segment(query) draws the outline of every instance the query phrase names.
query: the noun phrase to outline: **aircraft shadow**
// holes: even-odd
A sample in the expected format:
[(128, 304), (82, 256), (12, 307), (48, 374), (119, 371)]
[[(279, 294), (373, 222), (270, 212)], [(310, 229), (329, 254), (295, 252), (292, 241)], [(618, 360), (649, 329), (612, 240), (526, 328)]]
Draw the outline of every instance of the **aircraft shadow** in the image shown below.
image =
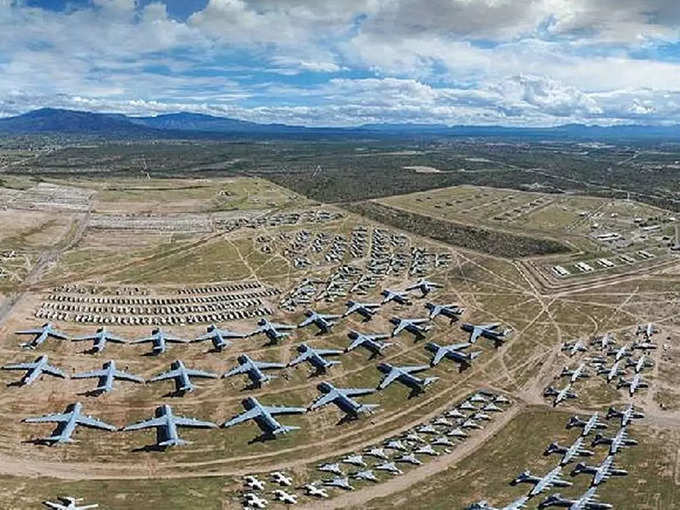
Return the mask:
[(167, 450), (167, 446), (161, 446), (157, 444), (149, 444), (151, 445), (147, 445), (140, 447), (135, 448), (131, 450), (133, 453), (146, 452), (163, 452)]
[(19, 381), (14, 381), (6, 384), (6, 387), (19, 387), (23, 386), (23, 384), (21, 380), (17, 380)]
[(269, 433), (263, 433), (259, 435), (250, 440), (248, 443), (250, 445), (258, 443), (264, 443), (268, 441), (274, 440), (276, 437), (273, 435)]

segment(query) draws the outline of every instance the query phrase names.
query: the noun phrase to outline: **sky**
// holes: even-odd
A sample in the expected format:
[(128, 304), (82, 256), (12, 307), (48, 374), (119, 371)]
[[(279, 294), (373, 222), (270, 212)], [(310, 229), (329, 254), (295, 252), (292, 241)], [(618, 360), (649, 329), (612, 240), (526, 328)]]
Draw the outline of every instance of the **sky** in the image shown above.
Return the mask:
[(0, 0), (0, 116), (16, 115), (42, 106), (141, 115), (188, 111), (262, 122), (277, 122), (313, 126), (348, 126), (369, 123), (418, 123), (460, 125), (551, 126), (570, 123), (666, 125), (680, 123), (680, 0), (108, 0)]

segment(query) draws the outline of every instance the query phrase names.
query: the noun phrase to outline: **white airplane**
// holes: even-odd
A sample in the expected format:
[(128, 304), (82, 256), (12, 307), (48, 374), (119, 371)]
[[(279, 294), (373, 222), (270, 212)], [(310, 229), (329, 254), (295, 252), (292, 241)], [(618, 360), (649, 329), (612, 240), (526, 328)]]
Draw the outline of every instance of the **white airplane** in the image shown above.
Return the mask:
[(419, 454), (433, 456), (439, 456), (439, 452), (438, 452), (433, 448), (431, 444), (428, 444), (421, 446), (414, 450), (413, 453), (415, 454)]
[(569, 369), (568, 367), (564, 367), (560, 375), (561, 377), (570, 376), (570, 383), (574, 383), (580, 378), (587, 378), (591, 375), (587, 372), (585, 363), (581, 363), (574, 369)]
[(464, 438), (468, 437), (468, 434), (463, 431), (460, 427), (457, 427), (447, 432), (447, 436), (452, 437)]
[(617, 387), (628, 387), (630, 396), (633, 396), (636, 391), (641, 388), (648, 388), (648, 383), (642, 379), (642, 375), (640, 373), (636, 373), (633, 377), (634, 378), (627, 380), (620, 377)]
[(610, 407), (607, 414), (607, 419), (610, 419), (614, 417), (620, 418), (620, 422), (621, 427), (625, 427), (634, 419), (641, 419), (645, 417), (643, 413), (634, 410), (634, 409), (631, 403), (628, 407), (621, 411), (616, 410), (614, 407)]
[(329, 496), (326, 490), (322, 488), (318, 487), (314, 484), (307, 484), (303, 487), (305, 490), (307, 495), (319, 498), (328, 498)]
[(555, 493), (539, 504), (538, 508), (543, 509), (552, 506), (568, 507), (569, 510), (606, 510), (614, 508), (611, 504), (599, 502), (596, 493), (597, 487), (590, 487), (583, 495), (577, 499), (569, 499), (565, 498), (559, 493)]
[(373, 466), (373, 469), (377, 470), (384, 471), (397, 475), (401, 474), (404, 472), (402, 470), (398, 468), (394, 462), (386, 462), (381, 464)]
[(614, 349), (608, 351), (606, 355), (614, 356), (615, 361), (619, 361), (625, 357), (628, 357), (632, 355), (630, 345), (623, 345), (618, 349), (614, 350)]
[(386, 448), (404, 452), (408, 450), (400, 440), (390, 440), (383, 446)]
[(418, 459), (417, 459), (413, 453), (409, 453), (411, 454), (405, 454), (395, 458), (395, 462), (399, 462), (406, 463), (414, 465), (420, 465), (423, 463)]
[(297, 496), (280, 489), (276, 489), (274, 492), (274, 499), (281, 502), (285, 504), (297, 504)]
[(580, 419), (578, 415), (571, 416), (566, 426), (567, 430), (573, 427), (582, 427), (583, 429), (581, 435), (584, 437), (589, 435), (591, 431), (599, 429), (603, 429), (609, 426), (603, 422), (599, 421), (599, 414), (596, 412), (587, 419), (589, 420), (585, 420)]
[(573, 393), (571, 390), (571, 384), (567, 384), (563, 389), (558, 390), (550, 386), (544, 391), (544, 396), (556, 396), (553, 402), (553, 406), (556, 406), (567, 399), (572, 398), (577, 398), (577, 394)]
[(254, 475), (248, 475), (244, 477), (244, 483), (248, 488), (256, 490), (264, 490), (264, 482), (260, 480)]
[(641, 372), (645, 368), (650, 368), (654, 366), (654, 364), (648, 357), (643, 354), (636, 360), (629, 358), (627, 362), (627, 366), (633, 366), (636, 374)]
[(42, 375), (46, 374), (61, 378), (67, 378), (66, 374), (57, 368), (48, 363), (48, 358), (46, 355), (42, 355), (32, 362), (13, 364), (2, 366), (2, 370), (25, 370), (26, 373), (19, 382), (20, 385), (30, 385)]
[(58, 496), (58, 502), (44, 501), (43, 504), (49, 508), (55, 510), (87, 510), (91, 509), (98, 508), (99, 504), (81, 505), (77, 504), (84, 500), (81, 498), (76, 498), (65, 496)]
[(439, 436), (435, 438), (434, 438), (431, 444), (434, 446), (453, 447), (454, 443), (451, 441), (445, 436)]
[(346, 477), (338, 477), (336, 478), (322, 481), (323, 485), (341, 488), (345, 490), (354, 490), (354, 487), (349, 483), (349, 479)]
[(410, 292), (408, 291), (419, 290), (423, 297), (427, 296), (430, 292), (434, 290), (439, 288), (443, 288), (443, 285), (441, 284), (424, 279), (422, 279), (416, 283), (405, 288), (405, 291)]
[(268, 500), (258, 496), (254, 493), (250, 492), (244, 495), (245, 500), (244, 501), (244, 506), (247, 507), (263, 509), (268, 505)]
[(607, 374), (606, 378), (608, 383), (609, 383), (622, 373), (620, 366), (623, 360), (619, 360), (614, 362), (612, 366), (608, 368), (604, 366), (598, 370), (598, 374)]
[(374, 475), (373, 471), (369, 469), (370, 470), (367, 470), (359, 471), (353, 474), (353, 478), (361, 480), (376, 482), (379, 482), (379, 479)]
[(375, 447), (377, 448), (371, 448), (365, 451), (364, 452), (365, 455), (370, 456), (384, 460), (388, 460), (389, 457), (385, 454), (385, 452), (383, 448), (379, 448)]
[(271, 481), (280, 485), (281, 486), (292, 486), (292, 477), (287, 476), (283, 473), (279, 471), (271, 472)]
[(324, 472), (328, 472), (337, 475), (341, 477), (345, 476), (344, 472), (341, 470), (339, 463), (325, 463), (317, 466), (317, 470)]
[(652, 323), (648, 323), (645, 325), (638, 325), (636, 332), (636, 334), (644, 334), (645, 338), (649, 339), (658, 332), (658, 328)]
[(346, 317), (354, 313), (357, 313), (363, 317), (365, 322), (366, 321), (370, 320), (376, 312), (381, 306), (379, 303), (363, 303), (350, 300), (346, 304), (347, 308), (346, 312), (341, 317)]
[(342, 461), (340, 462), (360, 467), (366, 467), (366, 464), (363, 459), (362, 455), (358, 454), (354, 455), (349, 455), (340, 460)]
[(431, 424), (423, 424), (417, 428), (418, 433), (429, 434), (437, 434), (440, 432)]
[(609, 454), (614, 455), (618, 453), (621, 448), (638, 445), (637, 441), (628, 437), (626, 428), (622, 427), (614, 437), (607, 437), (600, 434), (596, 435), (592, 443), (593, 446), (600, 444), (609, 444)]
[(562, 466), (558, 466), (542, 477), (532, 475), (528, 470), (521, 473), (511, 482), (511, 485), (515, 485), (521, 483), (530, 483), (534, 485), (528, 496), (533, 497), (552, 487), (567, 487), (572, 485), (572, 483), (561, 478)]

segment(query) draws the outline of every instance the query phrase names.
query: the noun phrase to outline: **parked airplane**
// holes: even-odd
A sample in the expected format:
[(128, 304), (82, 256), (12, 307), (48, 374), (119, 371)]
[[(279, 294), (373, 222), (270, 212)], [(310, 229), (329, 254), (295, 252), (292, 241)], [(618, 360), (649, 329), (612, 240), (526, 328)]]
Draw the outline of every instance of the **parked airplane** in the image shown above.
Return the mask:
[(511, 331), (508, 329), (499, 332), (498, 328), (502, 325), (499, 323), (494, 323), (478, 325), (469, 324), (468, 322), (461, 325), (461, 329), (470, 333), (469, 343), (475, 344), (479, 338), (482, 337), (492, 340), (496, 346), (506, 341), (507, 337)]
[(176, 337), (167, 334), (162, 330), (157, 328), (152, 331), (152, 335), (149, 337), (131, 341), (130, 344), (152, 343), (152, 348), (151, 355), (158, 355), (166, 352), (167, 348), (167, 343), (187, 343), (187, 340)]
[(383, 342), (382, 340), (389, 338), (389, 335), (383, 334), (363, 334), (353, 330), (349, 331), (348, 336), (353, 342), (347, 347), (345, 351), (348, 352), (360, 346), (362, 346), (369, 350), (374, 356), (381, 355), (384, 349), (395, 344), (388, 342)]
[(254, 475), (248, 475), (244, 477), (244, 482), (245, 486), (251, 489), (258, 490), (264, 490), (264, 482), (260, 480)]
[(564, 367), (559, 377), (570, 376), (570, 383), (574, 383), (580, 378), (587, 378), (591, 375), (587, 372), (585, 363), (580, 363), (577, 368), (573, 369), (569, 369), (568, 367)]
[(386, 455), (383, 448), (375, 447), (369, 449), (364, 452), (365, 455), (370, 456), (384, 460), (388, 460), (389, 457)]
[(298, 324), (298, 328), (303, 328), (312, 324), (316, 325), (320, 332), (321, 333), (328, 333), (336, 323), (336, 319), (340, 319), (340, 315), (328, 314), (320, 314), (315, 311), (309, 310), (305, 312), (306, 318), (302, 323)]
[(568, 507), (569, 510), (606, 510), (614, 508), (611, 504), (599, 502), (596, 495), (596, 491), (597, 487), (591, 487), (580, 497), (576, 499), (570, 499), (564, 498), (560, 493), (555, 493), (539, 504), (538, 508), (541, 509), (553, 506)]
[(658, 332), (658, 328), (652, 323), (648, 323), (644, 325), (638, 325), (636, 332), (637, 335), (642, 334), (645, 338), (649, 340), (652, 336)]
[(179, 438), (177, 427), (200, 428), (218, 428), (215, 423), (174, 415), (171, 406), (167, 405), (163, 405), (155, 409), (155, 417), (123, 427), (122, 431), (132, 431), (150, 428), (155, 428), (157, 436), (156, 445), (160, 447), (168, 447), (185, 445), (190, 444), (187, 440)]
[(40, 328), (17, 331), (16, 335), (31, 335), (34, 337), (31, 341), (20, 344), (22, 348), (33, 349), (43, 344), (49, 337), (62, 340), (67, 340), (69, 339), (68, 335), (56, 329), (52, 323), (50, 322), (43, 324)]
[(432, 445), (428, 444), (416, 448), (413, 452), (414, 454), (418, 454), (434, 456), (438, 456), (439, 454), (440, 453), (433, 449)]
[(614, 407), (610, 407), (607, 414), (607, 419), (611, 419), (613, 417), (621, 418), (620, 423), (621, 427), (625, 427), (634, 419), (640, 419), (646, 416), (642, 413), (638, 411), (635, 411), (631, 403), (624, 410), (620, 411), (616, 410)]
[(325, 356), (334, 356), (343, 354), (343, 351), (334, 349), (316, 349), (307, 345), (306, 343), (302, 343), (297, 347), (297, 351), (301, 354), (296, 358), (289, 362), (288, 365), (290, 367), (306, 361), (316, 368), (318, 373), (325, 373), (327, 369), (334, 365), (340, 364), (340, 361), (334, 360), (329, 360), (325, 359)]
[(355, 419), (364, 413), (369, 413), (380, 405), (374, 404), (361, 404), (350, 397), (369, 394), (377, 391), (372, 388), (337, 388), (328, 382), (321, 382), (317, 387), (324, 395), (320, 396), (309, 406), (309, 410), (314, 410), (329, 404), (333, 403), (350, 417)]
[(202, 378), (210, 378), (214, 379), (219, 378), (217, 374), (200, 370), (187, 368), (181, 360), (176, 360), (171, 363), (170, 370), (149, 379), (149, 383), (172, 379), (174, 380), (177, 394), (181, 394), (194, 391), (196, 388), (190, 379), (191, 377)]
[(577, 398), (577, 394), (572, 392), (571, 391), (571, 384), (569, 383), (563, 389), (558, 390), (550, 386), (544, 391), (544, 396), (556, 396), (553, 402), (553, 406), (556, 406), (567, 399), (572, 398)]
[(339, 463), (327, 463), (316, 466), (318, 471), (327, 472), (335, 474), (340, 477), (344, 477), (345, 475), (341, 468)]
[(637, 342), (637, 341), (632, 343), (632, 348), (634, 349), (646, 351), (658, 349), (658, 344), (650, 342)]
[(434, 342), (428, 342), (425, 346), (426, 349), (434, 353), (434, 355), (430, 363), (432, 367), (438, 365), (441, 360), (445, 358), (461, 363), (461, 369), (463, 370), (471, 365), (473, 360), (477, 358), (481, 353), (481, 351), (467, 352), (461, 352), (462, 350), (471, 346), (473, 344), (467, 342), (447, 345), (440, 345)]
[(583, 352), (587, 351), (587, 347), (582, 341), (578, 340), (573, 342), (566, 342), (562, 345), (561, 350), (565, 352), (570, 356), (574, 356), (577, 352)]
[(192, 340), (191, 343), (201, 342), (210, 340), (212, 342), (215, 352), (220, 352), (225, 348), (232, 344), (228, 339), (243, 338), (248, 336), (247, 334), (230, 331), (231, 330), (221, 329), (213, 324), (207, 327), (207, 333)]
[(274, 406), (266, 406), (259, 403), (257, 399), (253, 397), (249, 397), (243, 401), (243, 407), (247, 410), (224, 423), (225, 429), (250, 420), (254, 420), (260, 429), (269, 437), (274, 437), (301, 428), (297, 426), (284, 426), (275, 419), (273, 415), (282, 414), (301, 414), (306, 412), (306, 408), (296, 407)]
[(439, 436), (432, 440), (431, 444), (434, 446), (453, 447), (454, 443), (451, 441), (445, 436)]
[(560, 446), (556, 441), (550, 444), (545, 451), (546, 456), (554, 453), (558, 453), (563, 455), (559, 465), (565, 466), (572, 461), (578, 456), (590, 456), (594, 455), (594, 452), (583, 448), (583, 437), (579, 437), (569, 446)]
[(388, 472), (392, 474), (398, 475), (404, 472), (396, 466), (395, 462), (386, 462), (384, 463), (375, 465), (372, 469)]
[(654, 366), (654, 364), (648, 357), (643, 354), (636, 360), (630, 357), (627, 362), (627, 366), (633, 366), (636, 374), (641, 372), (645, 368), (650, 368)]
[(631, 396), (640, 388), (648, 388), (648, 383), (642, 379), (642, 375), (640, 373), (636, 373), (632, 379), (627, 380), (623, 378), (620, 378), (617, 387), (629, 387), (629, 393)]
[(591, 431), (599, 429), (603, 429), (609, 426), (603, 422), (599, 421), (599, 415), (596, 411), (594, 414), (589, 417), (586, 421), (580, 419), (578, 415), (572, 416), (567, 423), (566, 428), (569, 429), (573, 427), (582, 427), (583, 429), (581, 435), (584, 437), (590, 434)]
[(552, 487), (567, 487), (572, 485), (572, 483), (561, 478), (562, 466), (557, 466), (545, 475), (541, 477), (532, 475), (528, 470), (521, 473), (511, 482), (511, 485), (515, 485), (519, 483), (530, 483), (535, 485), (529, 493), (530, 498), (531, 497), (535, 496)]
[(631, 356), (631, 350), (629, 345), (623, 345), (618, 349), (614, 350), (614, 349), (608, 351), (607, 354), (614, 357), (615, 361), (619, 361), (625, 357)]
[(411, 303), (405, 292), (393, 291), (389, 289), (386, 289), (381, 292), (381, 294), (384, 298), (381, 303), (381, 306), (389, 302), (393, 301), (399, 304), (406, 305), (410, 305)]
[(341, 488), (345, 490), (354, 490), (354, 487), (349, 483), (349, 479), (346, 477), (338, 477), (336, 478), (322, 481), (323, 485)]
[(289, 493), (281, 489), (277, 489), (273, 491), (274, 499), (281, 502), (285, 504), (297, 504), (297, 496)]
[(366, 321), (370, 320), (376, 312), (376, 310), (382, 306), (378, 303), (364, 303), (356, 302), (351, 300), (346, 303), (347, 308), (346, 312), (341, 317), (347, 317), (353, 313), (357, 313), (363, 317), (365, 322)]
[(423, 297), (427, 296), (430, 292), (438, 288), (443, 288), (443, 285), (441, 284), (424, 279), (408, 287), (404, 290), (408, 292), (415, 290), (419, 290)]
[(399, 462), (406, 463), (414, 465), (420, 465), (423, 463), (418, 459), (417, 459), (413, 453), (409, 453), (411, 454), (405, 454), (395, 458), (395, 462)]
[(372, 470), (368, 469), (370, 470), (365, 470), (359, 471), (353, 474), (353, 478), (366, 481), (379, 482), (379, 480), (375, 475)]
[(349, 455), (340, 460), (342, 461), (340, 462), (360, 467), (366, 467), (366, 463), (364, 462), (363, 457), (361, 454), (352, 454), (354, 455)]
[(607, 381), (608, 383), (615, 379), (619, 375), (623, 372), (620, 366), (623, 360), (619, 360), (614, 362), (612, 366), (608, 368), (604, 366), (598, 370), (598, 374), (607, 374)]
[(104, 350), (108, 342), (123, 344), (128, 343), (128, 340), (113, 335), (105, 328), (99, 328), (95, 334), (72, 338), (72, 341), (76, 342), (83, 341), (94, 341), (92, 351), (98, 353)]
[(431, 326), (421, 326), (430, 320), (425, 318), (421, 319), (411, 319), (396, 317), (392, 317), (389, 321), (395, 326), (391, 334), (393, 338), (404, 330), (413, 334), (417, 340), (424, 338), (426, 333), (431, 328)]
[(424, 305), (430, 312), (428, 318), (432, 321), (437, 317), (441, 315), (446, 317), (450, 319), (450, 324), (458, 320), (460, 316), (464, 313), (464, 309), (455, 304), (437, 304), (428, 302)]
[(602, 350), (606, 350), (611, 346), (617, 343), (616, 339), (614, 337), (612, 333), (607, 333), (602, 336), (595, 338), (590, 341), (591, 345), (596, 345)]
[(43, 504), (47, 507), (53, 510), (87, 510), (97, 508), (100, 506), (97, 504), (81, 505), (77, 504), (84, 500), (81, 498), (76, 498), (65, 496), (57, 496), (58, 502), (44, 501)]
[(385, 443), (384, 447), (388, 449), (391, 449), (404, 452), (408, 450), (406, 446), (399, 440), (389, 440), (389, 441)]
[(528, 502), (529, 498), (528, 496), (522, 496), (508, 505), (500, 507), (491, 506), (487, 501), (483, 500), (479, 502), (469, 506), (466, 510), (520, 510), (526, 507), (526, 503)]
[(246, 508), (251, 507), (262, 509), (266, 508), (268, 501), (264, 498), (258, 496), (254, 493), (251, 492), (244, 495), (245, 504), (244, 505)]
[(271, 481), (282, 486), (292, 486), (292, 478), (279, 471), (271, 472)]
[(117, 369), (115, 361), (109, 360), (103, 364), (102, 369), (88, 372), (79, 373), (72, 376), (73, 379), (99, 378), (98, 385), (91, 393), (95, 394), (100, 393), (107, 393), (113, 390), (114, 382), (115, 379), (119, 379), (139, 383), (144, 383), (144, 379), (142, 378)]
[(609, 451), (610, 455), (616, 455), (621, 448), (637, 445), (637, 441), (628, 437), (626, 428), (622, 427), (614, 437), (607, 437), (600, 434), (596, 435), (592, 443), (593, 446), (600, 444), (608, 444), (610, 447)]
[(269, 322), (266, 318), (262, 318), (257, 322), (258, 328), (249, 334), (249, 336), (254, 336), (258, 334), (265, 334), (272, 344), (276, 343), (281, 339), (291, 335), (285, 331), (293, 330), (298, 326), (294, 325)]
[(74, 443), (72, 436), (77, 426), (83, 426), (110, 431), (117, 431), (116, 427), (87, 415), (82, 414), (82, 404), (77, 402), (68, 406), (63, 414), (52, 414), (39, 417), (26, 418), (22, 421), (26, 423), (58, 423), (57, 427), (51, 436), (40, 440), (51, 444)]
[(59, 369), (53, 366), (48, 363), (48, 357), (45, 355), (41, 355), (32, 362), (13, 364), (2, 366), (2, 370), (25, 370), (26, 373), (19, 382), (20, 385), (30, 385), (42, 375), (46, 374), (62, 378), (67, 378), (66, 374)]
[(386, 374), (378, 386), (381, 391), (395, 381), (397, 381), (409, 387), (416, 393), (420, 393), (429, 385), (439, 379), (438, 377), (419, 378), (412, 374), (427, 370), (430, 366), (394, 366), (388, 363), (380, 363), (377, 367), (378, 370)]
[(281, 369), (286, 367), (286, 365), (282, 363), (255, 361), (245, 354), (241, 354), (237, 359), (239, 364), (235, 367), (223, 374), (224, 379), (235, 375), (246, 374), (250, 379), (255, 387), (260, 387), (277, 376), (271, 376), (265, 373), (264, 370), (273, 369)]
[(328, 498), (329, 496), (326, 490), (322, 488), (318, 487), (314, 484), (307, 484), (303, 487), (305, 490), (307, 495), (316, 497), (321, 498)]
[(591, 486), (597, 486), (601, 483), (605, 482), (610, 476), (624, 476), (629, 473), (625, 470), (616, 468), (614, 464), (614, 455), (609, 455), (597, 466), (592, 466), (582, 463), (578, 463), (572, 472), (572, 476), (582, 473), (592, 474), (593, 476)]

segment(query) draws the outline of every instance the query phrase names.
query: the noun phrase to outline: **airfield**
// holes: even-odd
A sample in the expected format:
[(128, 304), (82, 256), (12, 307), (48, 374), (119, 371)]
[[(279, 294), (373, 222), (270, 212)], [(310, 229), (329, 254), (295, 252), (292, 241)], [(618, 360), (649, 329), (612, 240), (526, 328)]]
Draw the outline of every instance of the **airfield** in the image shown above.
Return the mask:
[[(250, 388), (246, 376), (196, 380), (196, 390), (178, 397), (170, 381), (142, 384), (118, 381), (110, 394), (91, 396), (95, 380), (43, 377), (29, 386), (13, 386), (21, 374), (0, 370), (0, 383), (8, 385), (0, 396), (0, 508), (38, 508), (41, 501), (67, 493), (106, 508), (242, 508), (248, 500), (244, 477), (254, 475), (265, 483), (266, 508), (284, 508), (271, 494), (281, 488), (297, 497), (297, 508), (465, 508), (483, 499), (499, 509), (529, 493), (530, 485), (509, 483), (526, 468), (541, 476), (559, 464), (559, 455), (543, 455), (549, 443), (571, 444), (580, 430), (564, 428), (571, 415), (587, 416), (632, 404), (646, 416), (631, 423), (627, 432), (639, 443), (616, 454), (616, 464), (629, 472), (598, 486), (597, 497), (615, 508), (668, 509), (679, 505), (680, 379), (677, 373), (680, 323), (677, 317), (680, 276), (674, 213), (632, 200), (461, 186), (376, 199), (381, 205), (443, 220), (564, 243), (570, 252), (511, 260), (465, 249), (359, 216), (349, 204), (320, 204), (261, 178), (151, 179), (40, 179), (8, 177), (0, 191), (0, 365), (30, 361), (43, 353), (68, 375), (98, 369), (108, 360), (147, 380), (181, 359), (187, 366), (220, 375), (237, 365), (238, 355), (286, 364), (296, 357), (300, 342), (316, 348), (346, 350), (349, 330), (390, 334), (390, 317), (427, 318), (426, 302), (454, 303), (465, 310), (457, 320), (437, 316), (421, 340), (404, 331), (377, 357), (361, 347), (331, 358), (341, 362), (319, 375), (306, 363), (271, 372), (278, 377), (259, 388)], [(243, 411), (242, 400), (253, 396), (266, 405), (307, 406), (320, 396), (316, 385), (326, 380), (341, 388), (376, 388), (383, 376), (376, 364), (429, 365), (433, 355), (424, 344), (467, 342), (461, 323), (499, 323), (511, 332), (500, 345), (482, 336), (470, 350), (480, 352), (467, 369), (446, 358), (422, 375), (439, 378), (415, 396), (399, 382), (357, 399), (380, 407), (351, 421), (334, 405), (281, 418), (282, 424), (301, 427), (268, 441), (252, 421), (226, 429), (179, 431), (191, 445), (156, 449), (154, 430), (130, 432), (77, 429), (75, 444), (47, 446), (36, 440), (49, 435), (55, 426), (20, 422), (24, 418), (62, 412), (71, 402), (82, 402), (85, 413), (119, 427), (152, 417), (157, 406), (168, 404), (179, 414), (221, 424)], [(315, 326), (295, 329), (274, 345), (263, 334), (235, 340), (221, 352), (211, 352), (210, 342), (171, 344), (163, 355), (151, 356), (149, 344), (108, 344), (104, 353), (88, 354), (91, 343), (49, 339), (33, 351), (19, 346), (28, 339), (14, 333), (50, 322), (73, 338), (105, 328), (126, 339), (143, 338), (159, 327), (181, 338), (196, 339), (212, 324), (238, 332), (251, 333), (261, 318), (284, 324), (301, 324), (307, 310), (343, 315), (348, 300), (380, 304), (383, 289), (402, 290), (424, 278), (442, 285), (424, 296), (417, 290), (408, 292), (411, 304), (384, 303), (368, 322), (356, 313), (339, 319), (329, 332), (321, 334)], [(658, 346), (647, 354), (654, 364), (641, 372), (649, 387), (633, 393), (598, 374), (591, 357), (602, 355), (610, 367), (612, 357), (590, 341), (610, 332), (617, 340), (616, 348), (640, 340), (636, 328), (652, 322), (658, 331), (649, 339)], [(402, 474), (373, 470), (377, 481), (352, 478), (358, 469), (342, 460), (361, 453), (368, 469), (381, 463), (365, 453), (395, 440), (404, 442), (407, 452), (390, 451)], [(458, 426), (448, 414), (470, 400), (477, 411), (465, 411), (467, 418), (492, 402), (500, 403), (463, 436), (447, 435)], [(577, 396), (557, 405), (544, 392), (547, 387), (563, 388), (568, 381), (561, 371), (585, 363), (592, 376), (571, 384)], [(326, 486), (328, 499), (308, 495), (302, 486), (336, 477), (318, 466), (339, 463), (354, 489)], [(589, 488), (590, 475), (568, 476), (575, 462), (562, 473), (574, 485), (546, 491), (526, 503), (532, 509), (553, 492), (575, 499)], [(452, 444), (432, 446), (435, 453), (414, 454), (420, 465), (395, 460), (443, 436)], [(607, 445), (590, 446), (591, 435), (585, 445), (596, 453), (584, 461), (596, 465), (607, 457)], [(276, 470), (292, 478), (292, 486), (280, 487), (269, 479)], [(587, 350), (570, 354), (563, 345), (581, 339)], [(612, 436), (619, 428), (612, 418), (603, 433)], [(629, 366), (622, 375), (629, 379), (635, 374)]]

